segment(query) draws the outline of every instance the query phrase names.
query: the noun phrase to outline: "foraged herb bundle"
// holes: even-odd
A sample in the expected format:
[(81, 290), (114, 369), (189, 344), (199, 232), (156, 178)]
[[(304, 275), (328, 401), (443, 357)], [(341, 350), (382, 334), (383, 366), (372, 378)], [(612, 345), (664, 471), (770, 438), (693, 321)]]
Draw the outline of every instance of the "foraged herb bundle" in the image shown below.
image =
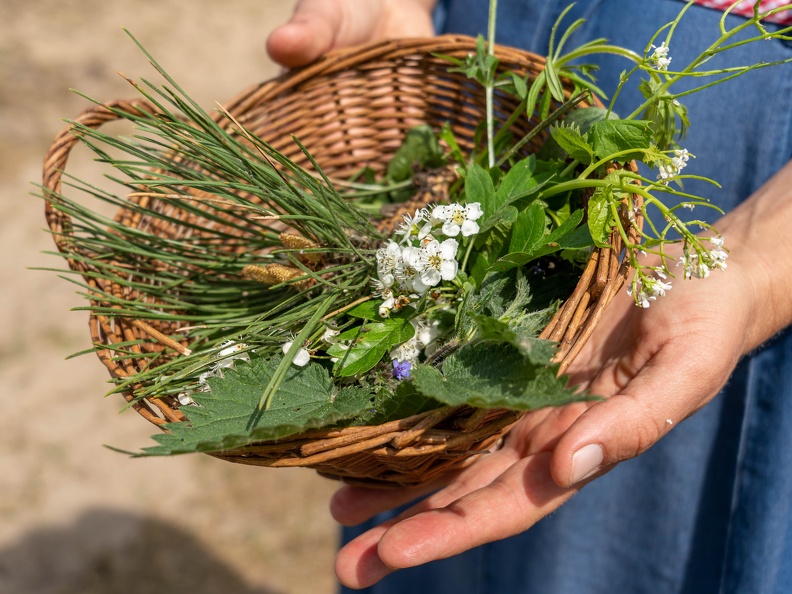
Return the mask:
[[(568, 51), (564, 45), (581, 21), (553, 34), (547, 60), (536, 69), (510, 68), (494, 49), (494, 0), (488, 42), (480, 38), (466, 51), (416, 50), (407, 56), (412, 68), (442, 67), (433, 118), (393, 107), (386, 94), (377, 94), (384, 121), (405, 133), (373, 148), (355, 123), (321, 120), (328, 145), (320, 150), (292, 133), (298, 118), (287, 116), (288, 97), (271, 98), (265, 114), (244, 112), (249, 95), (211, 115), (203, 110), (152, 60), (167, 84), (132, 83), (142, 98), (102, 105), (71, 125), (69, 138), (57, 141), (43, 191), (56, 243), (76, 272), (91, 314), (95, 349), (113, 372), (114, 389), (165, 429), (141, 455), (210, 452), (242, 462), (250, 452), (298, 435), (302, 454), (326, 461), (328, 447), (311, 442), (314, 429), (343, 443), (356, 427), (396, 427), (403, 419), (419, 418), (424, 450), (453, 442), (461, 425), (474, 431), (492, 410), (524, 411), (593, 397), (567, 385), (552, 328), (579, 322), (604, 288), (581, 289), (581, 277), (632, 273), (626, 285), (637, 306), (646, 307), (671, 289), (674, 277), (703, 278), (726, 267), (728, 252), (716, 230), (691, 214), (695, 207), (715, 208), (682, 187), (693, 157), (679, 144), (690, 121), (679, 98), (767, 64), (706, 71), (707, 60), (731, 47), (738, 32), (756, 29), (750, 41), (789, 36), (790, 28), (768, 33), (759, 12), (732, 30), (723, 27), (709, 49), (691, 64), (672, 68), (673, 35), (678, 19), (662, 27), (640, 55), (598, 40)], [(122, 197), (68, 177), (68, 189), (119, 207), (116, 218), (106, 218), (61, 190), (61, 167), (75, 137), (116, 172), (111, 177), (128, 190)], [(587, 57), (604, 52), (620, 54), (631, 64), (618, 85), (639, 84), (646, 100), (627, 116), (619, 118), (596, 85)], [(115, 138), (96, 129), (111, 119), (126, 119), (136, 126), (133, 139)], [(481, 104), (481, 125), (471, 125), (454, 106), (464, 101)], [(399, 441), (384, 430), (368, 432), (369, 447), (397, 447)], [(303, 94), (313, 90), (305, 73), (295, 72), (285, 79)], [(664, 265), (651, 269), (640, 264), (643, 251), (659, 255)], [(374, 68), (360, 67), (351, 74), (367, 81), (383, 69), (379, 61)], [(681, 261), (666, 256), (666, 245), (679, 241), (684, 247)], [(448, 421), (453, 410), (480, 410), (466, 421)], [(272, 121), (279, 138), (260, 134), (260, 119)], [(692, 77), (699, 86), (676, 94), (674, 84)], [(559, 305), (572, 295), (578, 300), (561, 316)], [(323, 165), (323, 151), (335, 156), (332, 172)], [(504, 429), (518, 417), (512, 415), (497, 428)], [(453, 82), (459, 94), (446, 100)], [(442, 46), (442, 37), (421, 47)]]

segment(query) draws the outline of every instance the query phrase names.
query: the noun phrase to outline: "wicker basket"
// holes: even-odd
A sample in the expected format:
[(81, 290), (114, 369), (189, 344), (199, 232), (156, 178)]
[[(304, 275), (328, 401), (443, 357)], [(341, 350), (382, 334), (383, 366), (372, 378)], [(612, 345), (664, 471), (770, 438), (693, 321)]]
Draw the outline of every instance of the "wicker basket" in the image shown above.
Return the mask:
[[(476, 125), (484, 119), (484, 91), (461, 74), (448, 73), (448, 63), (432, 54), (443, 54), (462, 58), (475, 50), (475, 39), (459, 36), (444, 37), (388, 41), (333, 53), (310, 66), (253, 87), (224, 106), (239, 122), (301, 165), (309, 166), (290, 135), (297, 136), (327, 173), (338, 179), (354, 174), (363, 164), (381, 172), (409, 129), (426, 122), (436, 129), (449, 121), (463, 150), (472, 150)], [(273, 467), (312, 467), (325, 476), (370, 487), (415, 486), (464, 466), (489, 449), (520, 419), (522, 413), (505, 410), (480, 410), (468, 407), (447, 407), (377, 426), (310, 431), (291, 438), (210, 454), (230, 462)], [(594, 250), (578, 284), (541, 336), (561, 343), (559, 358), (563, 371), (579, 351), (617, 290), (623, 285), (628, 270), (620, 260), (621, 238), (614, 232), (610, 249)], [(46, 217), (57, 245), (75, 272), (87, 273), (68, 241), (71, 218), (59, 209), (55, 195), (61, 191), (61, 176), (76, 138), (69, 127), (57, 136), (45, 159), (43, 185), (54, 194), (47, 202)], [(90, 331), (93, 344), (106, 345), (147, 338), (139, 348), (186, 350), (187, 342), (176, 343), (165, 337), (176, 329), (127, 318), (91, 314)], [(168, 397), (135, 401), (133, 406), (143, 417), (157, 425), (183, 420), (176, 401)], [(535, 76), (543, 67), (544, 59), (524, 51), (500, 46), (495, 50), (502, 69)], [(114, 378), (133, 377), (143, 359), (119, 360), (116, 352), (109, 349), (97, 353)], [(94, 128), (117, 118), (108, 108), (95, 106), (77, 118), (83, 124)], [(513, 98), (495, 94), (495, 116), (502, 122), (516, 108)], [(111, 102), (107, 105), (129, 112), (154, 109), (141, 100)], [(130, 211), (122, 210), (115, 217), (124, 224), (141, 228), (151, 223)], [(112, 295), (127, 290), (84, 274), (86, 283)], [(183, 236), (195, 229), (161, 225), (154, 232), (168, 237)], [(157, 205), (178, 221), (193, 215), (179, 211), (179, 205), (170, 202)], [(532, 126), (526, 117), (515, 124), (515, 137), (523, 136)], [(543, 141), (540, 137), (524, 148), (525, 153), (535, 152)], [(134, 398), (132, 390), (124, 396), (131, 402)]]

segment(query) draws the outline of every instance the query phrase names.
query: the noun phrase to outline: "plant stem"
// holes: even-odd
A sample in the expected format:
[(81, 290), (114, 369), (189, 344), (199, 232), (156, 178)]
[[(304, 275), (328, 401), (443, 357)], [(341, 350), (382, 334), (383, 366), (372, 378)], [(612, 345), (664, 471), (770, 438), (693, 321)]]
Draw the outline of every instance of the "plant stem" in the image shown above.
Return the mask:
[[(487, 137), (488, 147), (488, 165), (491, 170), (495, 165), (494, 138), (494, 116), (493, 112), (494, 92), (494, 72), (489, 73), (487, 83), (485, 89)], [(489, 13), (487, 49), (488, 56), (494, 56), (495, 33), (497, 8), (498, 0), (490, 0), (489, 7)]]

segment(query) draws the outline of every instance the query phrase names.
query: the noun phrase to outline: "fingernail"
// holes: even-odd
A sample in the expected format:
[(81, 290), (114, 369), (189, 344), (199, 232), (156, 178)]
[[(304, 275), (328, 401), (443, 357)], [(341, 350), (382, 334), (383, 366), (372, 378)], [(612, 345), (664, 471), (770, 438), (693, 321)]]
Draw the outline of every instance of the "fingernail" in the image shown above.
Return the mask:
[(604, 459), (604, 453), (602, 447), (597, 444), (590, 444), (581, 448), (573, 455), (572, 462), (572, 469), (570, 477), (570, 484), (574, 485), (583, 480), (598, 470)]

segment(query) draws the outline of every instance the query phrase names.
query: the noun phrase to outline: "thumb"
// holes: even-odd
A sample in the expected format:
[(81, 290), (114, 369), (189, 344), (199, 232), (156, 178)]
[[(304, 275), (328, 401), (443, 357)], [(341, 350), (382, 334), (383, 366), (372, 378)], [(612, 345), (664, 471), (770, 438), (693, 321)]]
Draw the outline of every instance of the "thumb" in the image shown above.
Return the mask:
[(304, 66), (317, 59), (332, 49), (365, 42), (377, 25), (380, 11), (375, 2), (351, 3), (346, 0), (300, 0), (289, 22), (274, 30), (267, 39), (267, 51), (274, 61), (288, 68)]
[[(691, 415), (714, 397), (729, 376), (713, 366), (703, 365), (688, 353), (681, 357), (677, 349), (670, 346), (657, 353), (613, 396), (588, 408), (566, 431), (555, 447), (551, 462), (551, 473), (554, 481), (561, 487), (568, 488), (611, 468), (620, 462), (643, 453), (667, 433), (679, 422)], [(603, 385), (601, 378), (594, 384)]]

